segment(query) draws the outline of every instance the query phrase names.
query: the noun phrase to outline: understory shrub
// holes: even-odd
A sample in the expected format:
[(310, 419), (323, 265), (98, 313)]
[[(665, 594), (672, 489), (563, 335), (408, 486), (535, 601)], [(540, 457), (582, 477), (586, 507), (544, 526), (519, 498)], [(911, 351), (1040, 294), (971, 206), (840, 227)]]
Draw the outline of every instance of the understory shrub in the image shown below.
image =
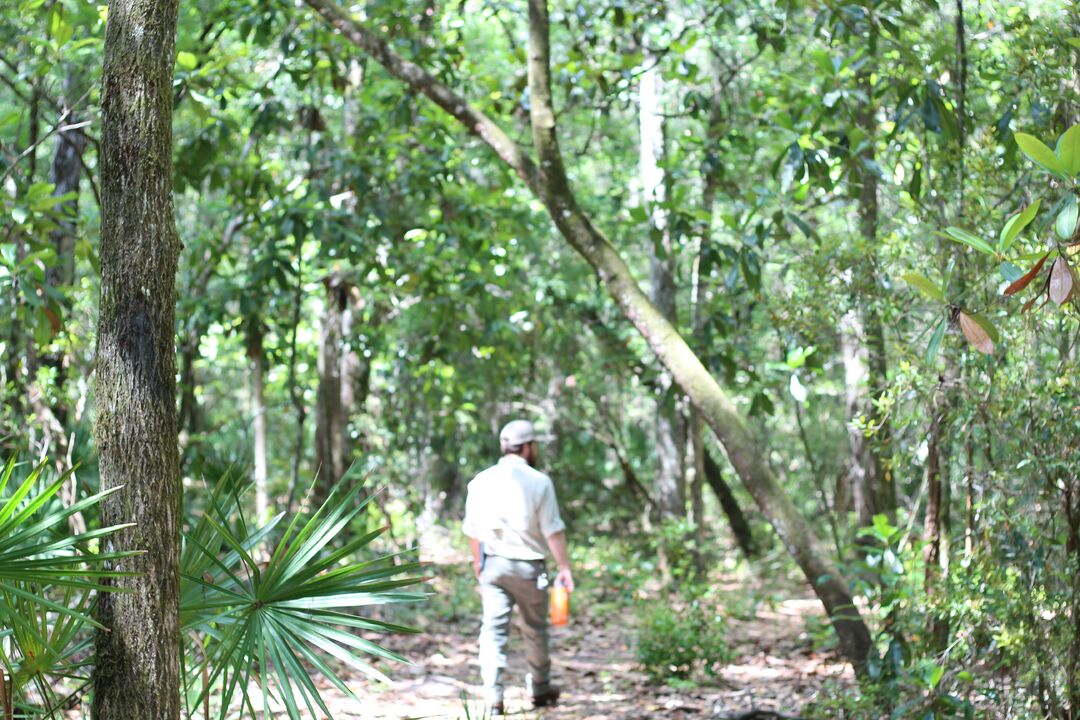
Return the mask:
[(653, 682), (667, 682), (673, 680), (688, 680), (699, 667), (707, 675), (712, 675), (732, 658), (732, 654), (725, 638), (726, 625), (723, 618), (700, 601), (695, 599), (687, 603), (677, 602), (646, 602), (638, 606), (637, 658), (642, 668)]

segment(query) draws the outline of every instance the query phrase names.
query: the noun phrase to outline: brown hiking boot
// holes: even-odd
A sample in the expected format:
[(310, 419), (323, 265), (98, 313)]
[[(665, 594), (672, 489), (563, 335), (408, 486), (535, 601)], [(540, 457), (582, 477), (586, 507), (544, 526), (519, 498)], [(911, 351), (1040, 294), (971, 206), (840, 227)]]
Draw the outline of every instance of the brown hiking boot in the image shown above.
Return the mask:
[(534, 708), (552, 706), (556, 704), (561, 694), (561, 689), (553, 684), (547, 691), (533, 696), (532, 700)]

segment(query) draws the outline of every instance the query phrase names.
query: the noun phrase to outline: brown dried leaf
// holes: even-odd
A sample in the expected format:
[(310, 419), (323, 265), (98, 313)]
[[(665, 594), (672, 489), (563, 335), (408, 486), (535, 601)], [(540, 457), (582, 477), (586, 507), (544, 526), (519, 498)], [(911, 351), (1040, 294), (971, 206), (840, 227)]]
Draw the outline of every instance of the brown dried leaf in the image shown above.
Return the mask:
[(987, 332), (979, 323), (966, 313), (960, 311), (959, 316), (959, 325), (966, 339), (979, 351), (989, 355), (993, 354), (993, 342)]
[(1049, 284), (1049, 295), (1050, 299), (1060, 306), (1066, 302), (1071, 294), (1073, 286), (1073, 279), (1071, 271), (1066, 261), (1063, 257), (1059, 257), (1055, 262), (1051, 270)]
[(1047, 253), (1023, 276), (1015, 281), (1006, 288), (1002, 295), (1010, 296), (1024, 289), (1037, 275), (1051, 253)]

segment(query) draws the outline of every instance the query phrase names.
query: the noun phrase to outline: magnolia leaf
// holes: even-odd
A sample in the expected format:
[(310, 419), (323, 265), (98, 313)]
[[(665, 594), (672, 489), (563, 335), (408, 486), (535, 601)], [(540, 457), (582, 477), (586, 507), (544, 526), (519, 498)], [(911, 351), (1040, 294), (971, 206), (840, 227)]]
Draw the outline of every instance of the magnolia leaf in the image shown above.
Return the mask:
[(932, 364), (934, 361), (940, 348), (945, 332), (947, 323), (945, 318), (942, 318), (931, 337), (926, 352), (925, 359), (928, 364)]
[(1024, 274), (1021, 269), (1011, 262), (1007, 261), (1003, 261), (999, 266), (999, 273), (1007, 282), (1013, 282), (1021, 278)]
[(950, 227), (945, 230), (948, 236), (981, 252), (990, 256), (994, 256), (995, 252), (989, 243), (977, 236), (963, 229), (954, 227)]
[(1011, 217), (1002, 229), (999, 240), (999, 245), (1002, 252), (1007, 251), (1025, 227), (1031, 223), (1038, 211), (1041, 203), (1041, 199), (1037, 199), (1030, 205), (1022, 211), (1015, 214)]
[(904, 280), (918, 289), (932, 299), (943, 302), (945, 298), (943, 290), (936, 284), (924, 276), (913, 272), (908, 272), (901, 275)]
[(1064, 240), (1071, 239), (1076, 229), (1078, 217), (1078, 205), (1076, 196), (1070, 194), (1065, 201), (1064, 205), (1058, 215), (1056, 220), (1055, 227), (1058, 237)]
[(1063, 257), (1059, 257), (1055, 262), (1051, 269), (1049, 285), (1049, 298), (1059, 306), (1064, 304), (1070, 297), (1073, 287), (1073, 279), (1071, 271), (1066, 261)]
[(990, 335), (982, 325), (972, 316), (962, 311), (959, 314), (959, 325), (965, 337), (976, 349), (985, 354), (990, 355), (993, 353), (993, 342)]
[(1069, 175), (1074, 177), (1080, 170), (1080, 123), (1069, 128), (1059, 139), (1056, 149), (1056, 153)]
[(1006, 296), (1010, 296), (1026, 288), (1030, 283), (1038, 274), (1047, 259), (1051, 253), (1046, 253), (1027, 273), (1007, 287), (1003, 293)]
[(1024, 133), (1015, 133), (1014, 137), (1019, 147), (1027, 156), (1045, 169), (1054, 174), (1063, 176), (1068, 175), (1067, 170), (1052, 150), (1035, 137)]
[(980, 325), (994, 343), (1000, 342), (1000, 336), (996, 327), (986, 315), (982, 313), (968, 310), (967, 314)]

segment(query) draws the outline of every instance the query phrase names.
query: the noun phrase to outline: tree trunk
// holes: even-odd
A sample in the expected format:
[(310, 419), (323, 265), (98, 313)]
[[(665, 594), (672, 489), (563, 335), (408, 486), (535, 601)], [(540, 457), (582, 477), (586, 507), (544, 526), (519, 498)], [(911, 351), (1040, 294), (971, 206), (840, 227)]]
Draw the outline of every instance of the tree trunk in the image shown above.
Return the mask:
[[(858, 526), (865, 527), (873, 524), (872, 518), (879, 510), (875, 489), (878, 485), (878, 479), (881, 468), (872, 448), (872, 441), (861, 426), (865, 422), (871, 422), (875, 415), (868, 396), (868, 354), (864, 342), (863, 320), (859, 312), (851, 309), (841, 318), (840, 335), (844, 371), (849, 447), (849, 460), (843, 483), (845, 492), (837, 494), (846, 496), (850, 492), (856, 514)], [(837, 512), (842, 512), (838, 505)]]
[[(869, 449), (869, 464), (853, 478), (852, 488), (858, 524), (863, 527), (873, 525), (873, 515), (883, 514), (895, 522), (896, 496), (892, 465), (891, 425), (888, 416), (881, 412), (878, 404), (888, 386), (888, 369), (883, 321), (875, 301), (879, 284), (874, 264), (879, 222), (878, 181), (876, 170), (877, 112), (869, 70), (865, 68), (860, 72), (858, 83), (867, 100), (856, 113), (856, 123), (865, 134), (864, 147), (857, 159), (857, 176), (859, 183), (858, 219), (865, 257), (856, 266), (857, 285), (862, 295), (860, 311), (867, 359), (867, 380), (872, 401), (867, 407), (874, 434)], [(868, 43), (871, 58), (876, 52), (876, 32), (872, 27)]]
[[(49, 454), (67, 464), (69, 459), (68, 424), (68, 410), (63, 391), (66, 378), (65, 354), (62, 348), (41, 357), (41, 364), (52, 369), (55, 374), (54, 391), (58, 401), (50, 405), (38, 396), (35, 409), (44, 433), (43, 440)], [(55, 263), (46, 269), (46, 283), (63, 292), (73, 284), (75, 273), (75, 243), (77, 231), (78, 201), (77, 197), (58, 205), (58, 209), (66, 216), (50, 234), (57, 255)], [(54, 195), (60, 196), (78, 192), (82, 173), (81, 156), (87, 141), (82, 129), (58, 131), (50, 171), (51, 180), (54, 185)], [(75, 82), (74, 72), (70, 71), (65, 80), (64, 94), (59, 112), (69, 118), (71, 124), (77, 123), (80, 117), (69, 108)], [(75, 499), (75, 478), (72, 474), (63, 491), (65, 502), (72, 503)], [(81, 528), (81, 513), (72, 517), (74, 532)]]
[(264, 329), (256, 318), (248, 326), (248, 357), (251, 364), (251, 394), (253, 421), (253, 444), (255, 500), (255, 521), (260, 524), (269, 519), (268, 467), (267, 456), (267, 408), (265, 399), (264, 366), (265, 361), (264, 344)]
[(352, 454), (355, 443), (350, 435), (349, 424), (350, 413), (365, 401), (368, 393), (370, 364), (352, 348), (356, 315), (361, 307), (354, 288), (340, 275), (331, 275), (325, 282), (327, 289), (327, 302), (320, 342), (318, 369), (320, 379), (317, 399), (316, 420), (316, 463), (319, 470), (319, 480), (316, 486), (316, 498), (325, 498), (347, 472), (352, 462)]
[(780, 485), (731, 400), (672, 325), (641, 290), (621, 256), (579, 207), (568, 181), (558, 149), (554, 113), (551, 106), (547, 9), (541, 0), (530, 0), (530, 48), (529, 55), (530, 113), (539, 165), (533, 163), (498, 125), (420, 67), (399, 57), (387, 44), (329, 0), (305, 0), (348, 39), (380, 62), (389, 72), (428, 97), (485, 142), (522, 179), (545, 205), (549, 215), (565, 239), (592, 267), (619, 308), (635, 326), (673, 378), (695, 404), (724, 447), (734, 468), (821, 600), (833, 622), (842, 652), (862, 676), (873, 643), (854, 603), (848, 585)]
[[(644, 62), (650, 68), (642, 73), (639, 83), (639, 117), (640, 139), (639, 161), (643, 205), (647, 212), (650, 226), (650, 298), (672, 324), (677, 325), (677, 313), (675, 279), (675, 257), (668, 220), (668, 213), (664, 205), (666, 198), (665, 173), (661, 166), (665, 151), (664, 124), (660, 106), (663, 80), (655, 57), (647, 57)], [(662, 518), (680, 518), (686, 516), (686, 470), (684, 463), (686, 448), (686, 428), (680, 408), (679, 395), (668, 374), (657, 388), (654, 432), (657, 469), (654, 494)]]
[[(928, 441), (927, 474), (927, 504), (924, 530), (925, 550), (925, 589), (928, 596), (932, 597), (940, 593), (940, 586), (947, 570), (948, 554), (949, 461), (948, 454), (949, 413), (946, 403), (949, 390), (944, 381), (936, 393), (932, 406), (932, 415)], [(934, 618), (929, 629), (934, 645), (940, 651), (948, 645), (949, 626), (946, 619)]]
[(739, 548), (748, 559), (758, 556), (758, 548), (748, 521), (730, 489), (725, 481), (720, 466), (706, 450), (704, 454), (704, 478), (712, 489), (726, 516)]
[(172, 192), (172, 86), (178, 0), (113, 0), (109, 6), (103, 69), (101, 162), (102, 210), (100, 255), (101, 289), (97, 345), (97, 436), (101, 489), (124, 487), (101, 504), (101, 525), (138, 523), (109, 537), (111, 549), (142, 552), (116, 565), (138, 575), (121, 581), (131, 592), (99, 594), (98, 618), (108, 629), (97, 632), (93, 714), (98, 720), (172, 720), (180, 717), (178, 539), (181, 504), (178, 458), (174, 332), (175, 280), (180, 244), (174, 223)]
[(691, 501), (691, 516), (694, 527), (694, 544), (693, 555), (698, 578), (704, 578), (706, 567), (704, 550), (705, 546), (704, 500), (703, 491), (705, 471), (705, 448), (704, 425), (700, 412), (693, 406), (690, 411), (689, 428), (692, 468), (692, 481), (689, 485)]
[(342, 389), (341, 366), (341, 322), (344, 298), (340, 290), (340, 281), (335, 275), (326, 280), (327, 297), (321, 332), (317, 367), (319, 377), (316, 410), (315, 453), (318, 481), (316, 485), (316, 496), (320, 501), (329, 495), (330, 491), (345, 472), (344, 463), (345, 416), (341, 401)]

